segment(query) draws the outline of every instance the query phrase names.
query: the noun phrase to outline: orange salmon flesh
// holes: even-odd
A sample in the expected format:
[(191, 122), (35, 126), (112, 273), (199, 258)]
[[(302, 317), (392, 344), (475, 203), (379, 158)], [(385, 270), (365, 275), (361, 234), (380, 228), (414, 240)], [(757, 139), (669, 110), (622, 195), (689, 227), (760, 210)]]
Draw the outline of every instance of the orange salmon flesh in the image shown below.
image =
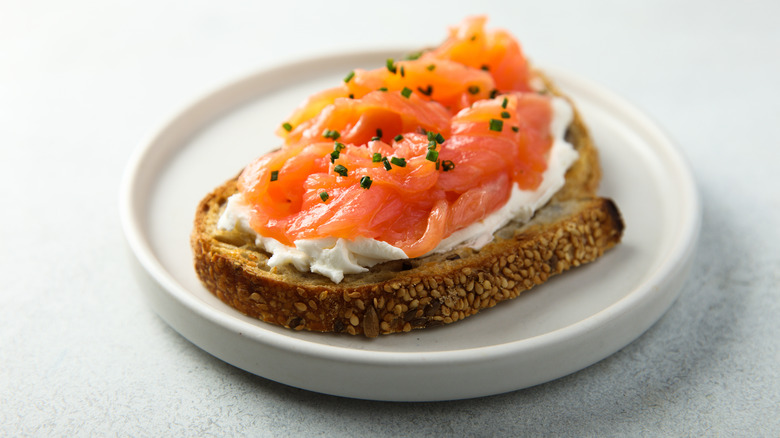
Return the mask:
[(285, 140), (281, 148), (247, 165), (239, 178), (239, 189), (252, 211), (250, 225), (258, 234), (294, 247), (294, 240), (333, 237), (349, 239), (364, 237), (386, 242), (403, 250), (409, 258), (427, 254), (450, 234), (488, 216), (507, 202), (514, 183), (521, 189), (535, 190), (541, 182), (553, 140), (548, 128), (553, 116), (550, 97), (531, 91), (529, 66), (516, 39), (504, 30), (485, 30), (485, 17), (472, 17), (450, 30), (449, 36), (439, 47), (399, 60), (387, 60), (385, 67), (347, 72), (341, 85), (312, 95), (279, 127), (278, 134)]

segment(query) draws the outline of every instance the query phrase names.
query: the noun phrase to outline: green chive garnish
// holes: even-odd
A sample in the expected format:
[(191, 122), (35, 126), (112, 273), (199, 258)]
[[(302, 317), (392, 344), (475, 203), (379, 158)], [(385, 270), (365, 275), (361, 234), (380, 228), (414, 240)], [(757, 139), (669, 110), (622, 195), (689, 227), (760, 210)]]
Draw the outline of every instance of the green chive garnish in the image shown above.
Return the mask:
[(360, 184), (361, 188), (365, 189), (369, 189), (372, 183), (372, 181), (370, 177), (368, 176), (363, 176), (360, 180)]
[(506, 109), (508, 102), (508, 98), (505, 97), (503, 100), (501, 105), (503, 109)]
[(401, 66), (400, 69), (400, 73), (401, 77), (405, 77), (405, 71), (404, 66)]
[(376, 152), (372, 154), (372, 162), (378, 162), (382, 161), (382, 157), (380, 153)]
[(399, 167), (404, 167), (406, 166), (406, 162), (404, 158), (396, 157), (392, 157), (390, 160), (391, 163)]
[(428, 85), (424, 90), (422, 87), (417, 87), (417, 89), (420, 93), (425, 95), (427, 96), (431, 96), (433, 89), (432, 85)]
[(481, 70), (485, 71), (489, 71), (489, 66), (487, 65), (482, 65), (481, 68)]
[(424, 52), (420, 51), (419, 52), (415, 52), (408, 55), (406, 57), (407, 60), (415, 60), (419, 58), (422, 54)]
[(401, 93), (405, 98), (409, 98), (411, 95), (413, 91), (410, 89), (406, 87), (404, 87), (401, 92)]
[(388, 91), (387, 87), (381, 87), (377, 90), (379, 91), (386, 92)]
[(435, 64), (431, 64), (427, 66), (426, 65), (426, 69), (429, 71), (433, 71), (436, 67), (436, 65)]
[(279, 172), (278, 170), (275, 170), (271, 172), (270, 177), (270, 181), (276, 181), (278, 180), (278, 176)]
[(339, 158), (340, 154), (341, 153), (337, 150), (334, 150), (330, 155), (332, 164), (335, 160)]
[(376, 136), (380, 138), (383, 136), (383, 131), (380, 129), (376, 129)]
[(336, 141), (335, 143), (334, 141), (334, 150), (339, 152), (345, 148), (345, 145), (341, 143)]
[(492, 90), (491, 89), (490, 95), (489, 95), (491, 99), (495, 98), (498, 94), (498, 90), (496, 89)]
[(337, 165), (334, 167), (334, 171), (338, 174), (345, 177), (348, 175), (348, 170), (345, 166), (341, 165)]
[(386, 157), (382, 159), (383, 164), (386, 170), (391, 170), (392, 166), (391, 167), (390, 163)]
[(375, 136), (371, 138), (371, 141), (377, 141), (381, 140), (381, 138), (376, 136)]
[(438, 159), (439, 152), (434, 150), (428, 150), (427, 154), (426, 155), (426, 159), (433, 162), (436, 162)]
[(293, 128), (291, 124), (287, 122), (286, 122), (282, 124), (283, 129), (287, 131), (288, 132), (290, 132)]
[(351, 93), (348, 95), (349, 99), (354, 99), (354, 94)]
[(434, 140), (435, 136), (436, 135), (432, 132), (428, 132), (427, 134), (427, 138), (429, 141)]
[(355, 76), (355, 72), (354, 71), (350, 71), (344, 79), (344, 82), (347, 83)]
[(386, 61), (386, 66), (387, 70), (396, 75), (397, 69), (393, 58), (388, 58)]
[(441, 133), (437, 133), (435, 137), (436, 142), (440, 144), (442, 144), (445, 140)]
[(453, 161), (449, 160), (445, 160), (441, 162), (442, 168), (442, 170), (446, 172), (451, 170), (454, 169), (455, 165)]
[(326, 129), (323, 133), (323, 137), (325, 138), (329, 138), (334, 140), (339, 139), (340, 135), (338, 131)]
[(511, 128), (513, 132), (519, 132), (519, 127), (517, 126), (512, 126)]
[(329, 197), (328, 193), (325, 191), (323, 191), (319, 193), (319, 196), (323, 202), (326, 202)]
[(511, 117), (510, 113), (506, 111), (502, 111), (500, 115), (501, 115), (502, 118), (506, 119)]
[(475, 94), (479, 93), (480, 89), (478, 86), (474, 85), (468, 87), (468, 92), (471, 94)]
[(394, 137), (394, 141), (397, 142), (399, 142), (403, 140), (405, 138), (400, 134), (398, 134), (398, 135)]
[(498, 119), (491, 119), (489, 123), (489, 128), (492, 132), (493, 131), (501, 132), (503, 128), (503, 121)]
[(434, 140), (432, 140), (428, 142), (428, 149), (430, 150), (434, 150), (436, 148), (437, 142)]

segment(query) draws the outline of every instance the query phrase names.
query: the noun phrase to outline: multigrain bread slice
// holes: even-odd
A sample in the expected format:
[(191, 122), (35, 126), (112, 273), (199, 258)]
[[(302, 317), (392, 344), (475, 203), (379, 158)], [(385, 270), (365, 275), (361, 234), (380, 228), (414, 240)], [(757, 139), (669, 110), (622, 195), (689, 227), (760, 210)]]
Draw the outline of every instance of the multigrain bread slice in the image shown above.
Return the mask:
[[(579, 160), (568, 170), (564, 187), (526, 224), (510, 223), (497, 232), (493, 241), (478, 251), (466, 248), (414, 259), (388, 262), (372, 267), (368, 273), (346, 275), (342, 283), (336, 284), (321, 275), (299, 271), (290, 266), (269, 268), (266, 262), (271, 255), (254, 245), (254, 238), (238, 231), (220, 231), (216, 225), (228, 198), (237, 191), (235, 178), (228, 181), (204, 198), (198, 207), (191, 239), (196, 271), (205, 287), (227, 304), (245, 314), (267, 322), (298, 330), (360, 334), (370, 337), (451, 323), (475, 314), (500, 302), (517, 297), (521, 292), (543, 283), (552, 276), (596, 259), (620, 241), (624, 225), (617, 207), (611, 200), (595, 196), (600, 177), (597, 152), (576, 108), (574, 119), (567, 131), (566, 138), (579, 153)], [(561, 95), (551, 82), (539, 74), (549, 93)]]

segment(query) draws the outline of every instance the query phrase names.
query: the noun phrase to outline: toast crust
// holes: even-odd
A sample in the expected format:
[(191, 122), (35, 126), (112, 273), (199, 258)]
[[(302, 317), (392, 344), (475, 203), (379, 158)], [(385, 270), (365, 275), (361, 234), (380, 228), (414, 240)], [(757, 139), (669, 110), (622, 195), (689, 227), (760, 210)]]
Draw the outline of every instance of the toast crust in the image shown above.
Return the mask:
[[(198, 206), (191, 238), (195, 269), (204, 286), (227, 304), (248, 316), (297, 330), (345, 333), (370, 337), (451, 323), (468, 317), (546, 281), (552, 276), (596, 259), (620, 241), (624, 225), (614, 201), (595, 196), (600, 177), (597, 151), (581, 118), (575, 108), (573, 120), (565, 137), (579, 153), (578, 161), (568, 170), (564, 187), (526, 224), (511, 223), (496, 232), (494, 240), (479, 251), (463, 248), (415, 259), (386, 262), (373, 267), (367, 273), (346, 275), (339, 285), (318, 274), (301, 272), (290, 266), (271, 268), (266, 263), (270, 255), (255, 246), (253, 238), (236, 231), (219, 231), (216, 225), (228, 197), (237, 192), (235, 177), (205, 197)], [(562, 95), (544, 75), (539, 75), (553, 94)]]

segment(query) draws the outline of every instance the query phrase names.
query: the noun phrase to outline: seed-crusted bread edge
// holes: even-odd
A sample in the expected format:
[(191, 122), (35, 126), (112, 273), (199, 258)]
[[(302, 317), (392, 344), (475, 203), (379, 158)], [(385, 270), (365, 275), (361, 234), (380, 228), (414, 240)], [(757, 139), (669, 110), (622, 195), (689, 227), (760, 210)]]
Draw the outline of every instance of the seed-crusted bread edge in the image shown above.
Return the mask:
[[(297, 330), (345, 333), (370, 337), (451, 323), (468, 317), (546, 281), (552, 276), (596, 259), (620, 241), (624, 225), (620, 214), (613, 201), (595, 196), (600, 177), (597, 151), (576, 108), (575, 117), (567, 132), (567, 138), (579, 153), (579, 159), (567, 172), (565, 186), (526, 224), (511, 223), (497, 232), (494, 241), (479, 250), (463, 249), (411, 260), (390, 262), (375, 266), (368, 273), (347, 275), (341, 283), (335, 284), (320, 275), (300, 271), (288, 266), (270, 269), (266, 263), (270, 255), (254, 246), (253, 239), (238, 232), (224, 232), (217, 230), (216, 224), (228, 197), (236, 192), (236, 179), (231, 179), (208, 195), (199, 204), (191, 237), (195, 269), (203, 285), (224, 302), (244, 314), (271, 323)], [(563, 96), (546, 77), (539, 75), (551, 93)]]

